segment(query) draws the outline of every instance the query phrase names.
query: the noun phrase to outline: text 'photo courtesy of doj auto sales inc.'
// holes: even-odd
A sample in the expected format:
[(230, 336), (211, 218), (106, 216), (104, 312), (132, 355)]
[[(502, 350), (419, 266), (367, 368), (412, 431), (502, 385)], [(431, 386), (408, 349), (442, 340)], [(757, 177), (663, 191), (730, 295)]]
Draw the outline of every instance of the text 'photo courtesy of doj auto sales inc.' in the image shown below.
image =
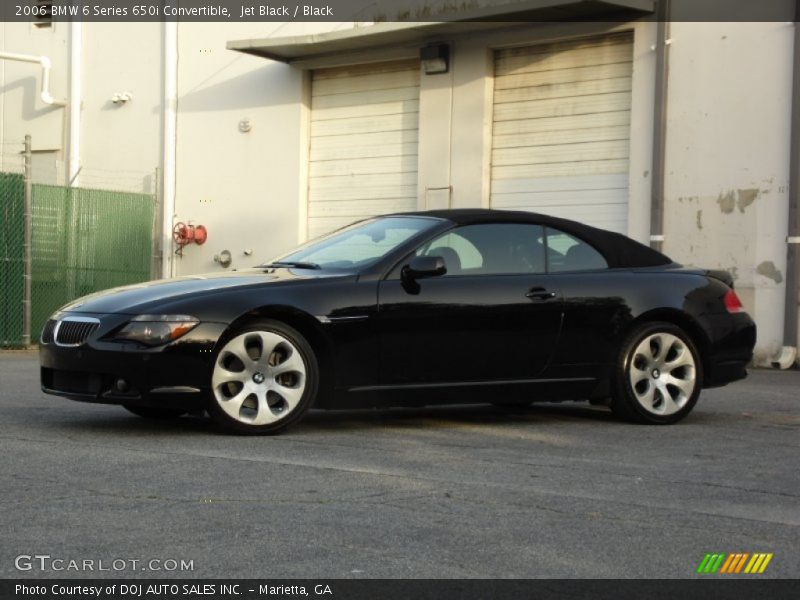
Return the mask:
[(323, 596), (327, 597), (335, 595), (330, 584), (321, 583), (302, 585), (237, 583), (106, 583), (104, 582), (64, 583), (30, 584), (18, 583), (14, 584), (14, 596), (20, 598), (97, 598), (189, 598), (212, 597), (216, 598), (235, 597), (262, 598), (267, 597), (277, 598), (299, 596)]

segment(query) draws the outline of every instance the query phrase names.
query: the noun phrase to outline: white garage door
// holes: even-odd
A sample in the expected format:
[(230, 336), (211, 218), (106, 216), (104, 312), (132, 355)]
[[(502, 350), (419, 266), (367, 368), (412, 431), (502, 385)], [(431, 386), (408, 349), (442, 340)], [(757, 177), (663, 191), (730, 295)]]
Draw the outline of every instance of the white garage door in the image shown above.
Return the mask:
[(629, 145), (633, 34), (626, 33), (593, 38), (496, 51), (493, 122), (491, 207), (534, 211), (572, 219), (623, 233), (627, 231)]
[(417, 60), (410, 61), (317, 70), (312, 73), (312, 98), (309, 170), (308, 237), (312, 238), (362, 218), (385, 213), (417, 209), (417, 158), (420, 67)]

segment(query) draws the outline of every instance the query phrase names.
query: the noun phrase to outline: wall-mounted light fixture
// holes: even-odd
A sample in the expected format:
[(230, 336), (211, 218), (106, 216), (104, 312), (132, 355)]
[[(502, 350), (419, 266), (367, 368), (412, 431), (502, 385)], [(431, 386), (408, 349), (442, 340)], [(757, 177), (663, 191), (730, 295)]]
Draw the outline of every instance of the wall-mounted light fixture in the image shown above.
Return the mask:
[(447, 73), (449, 68), (449, 62), (450, 48), (448, 44), (435, 44), (420, 48), (420, 57), (423, 72), (427, 75), (440, 74)]

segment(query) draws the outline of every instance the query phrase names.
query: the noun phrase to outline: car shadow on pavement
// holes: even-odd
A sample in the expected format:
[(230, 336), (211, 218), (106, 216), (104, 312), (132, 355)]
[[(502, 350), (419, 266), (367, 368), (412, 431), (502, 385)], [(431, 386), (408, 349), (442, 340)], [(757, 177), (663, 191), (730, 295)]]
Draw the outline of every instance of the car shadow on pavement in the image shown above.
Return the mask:
[(365, 410), (333, 411), (312, 411), (302, 422), (295, 426), (296, 429), (313, 430), (358, 429), (420, 426), (446, 429), (450, 426), (459, 426), (470, 425), (478, 427), (484, 425), (513, 427), (522, 423), (535, 423), (544, 425), (576, 420), (617, 422), (613, 414), (606, 408), (590, 406), (586, 404), (568, 404), (538, 403), (528, 407), (498, 407), (491, 405), (457, 405)]
[(122, 410), (118, 413), (106, 412), (93, 414), (87, 413), (72, 416), (68, 420), (50, 421), (45, 424), (52, 429), (79, 431), (86, 433), (104, 433), (128, 435), (134, 435), (173, 436), (177, 433), (182, 434), (196, 434), (200, 433), (211, 434), (220, 431), (207, 416), (188, 415), (183, 417), (171, 419), (150, 419), (137, 416)]
[[(607, 408), (571, 403), (538, 403), (528, 407), (498, 407), (491, 405), (456, 405), (404, 408), (337, 410), (313, 410), (288, 430), (287, 434), (300, 433), (325, 432), (418, 427), (447, 429), (456, 426), (474, 426), (513, 427), (525, 423), (547, 426), (570, 421), (593, 421), (618, 422)], [(205, 415), (189, 415), (174, 419), (148, 419), (129, 414), (120, 408), (120, 412), (87, 413), (73, 414), (67, 419), (53, 420), (40, 424), (52, 429), (123, 435), (173, 436), (177, 434), (212, 434), (229, 435)]]

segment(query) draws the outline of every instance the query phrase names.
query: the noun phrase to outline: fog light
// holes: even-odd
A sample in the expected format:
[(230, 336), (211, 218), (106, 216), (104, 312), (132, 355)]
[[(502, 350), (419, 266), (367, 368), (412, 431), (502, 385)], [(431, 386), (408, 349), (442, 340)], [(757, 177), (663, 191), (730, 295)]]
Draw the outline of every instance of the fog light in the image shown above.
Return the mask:
[(115, 391), (120, 393), (124, 393), (128, 391), (130, 387), (127, 381), (122, 378), (118, 378), (114, 384)]

